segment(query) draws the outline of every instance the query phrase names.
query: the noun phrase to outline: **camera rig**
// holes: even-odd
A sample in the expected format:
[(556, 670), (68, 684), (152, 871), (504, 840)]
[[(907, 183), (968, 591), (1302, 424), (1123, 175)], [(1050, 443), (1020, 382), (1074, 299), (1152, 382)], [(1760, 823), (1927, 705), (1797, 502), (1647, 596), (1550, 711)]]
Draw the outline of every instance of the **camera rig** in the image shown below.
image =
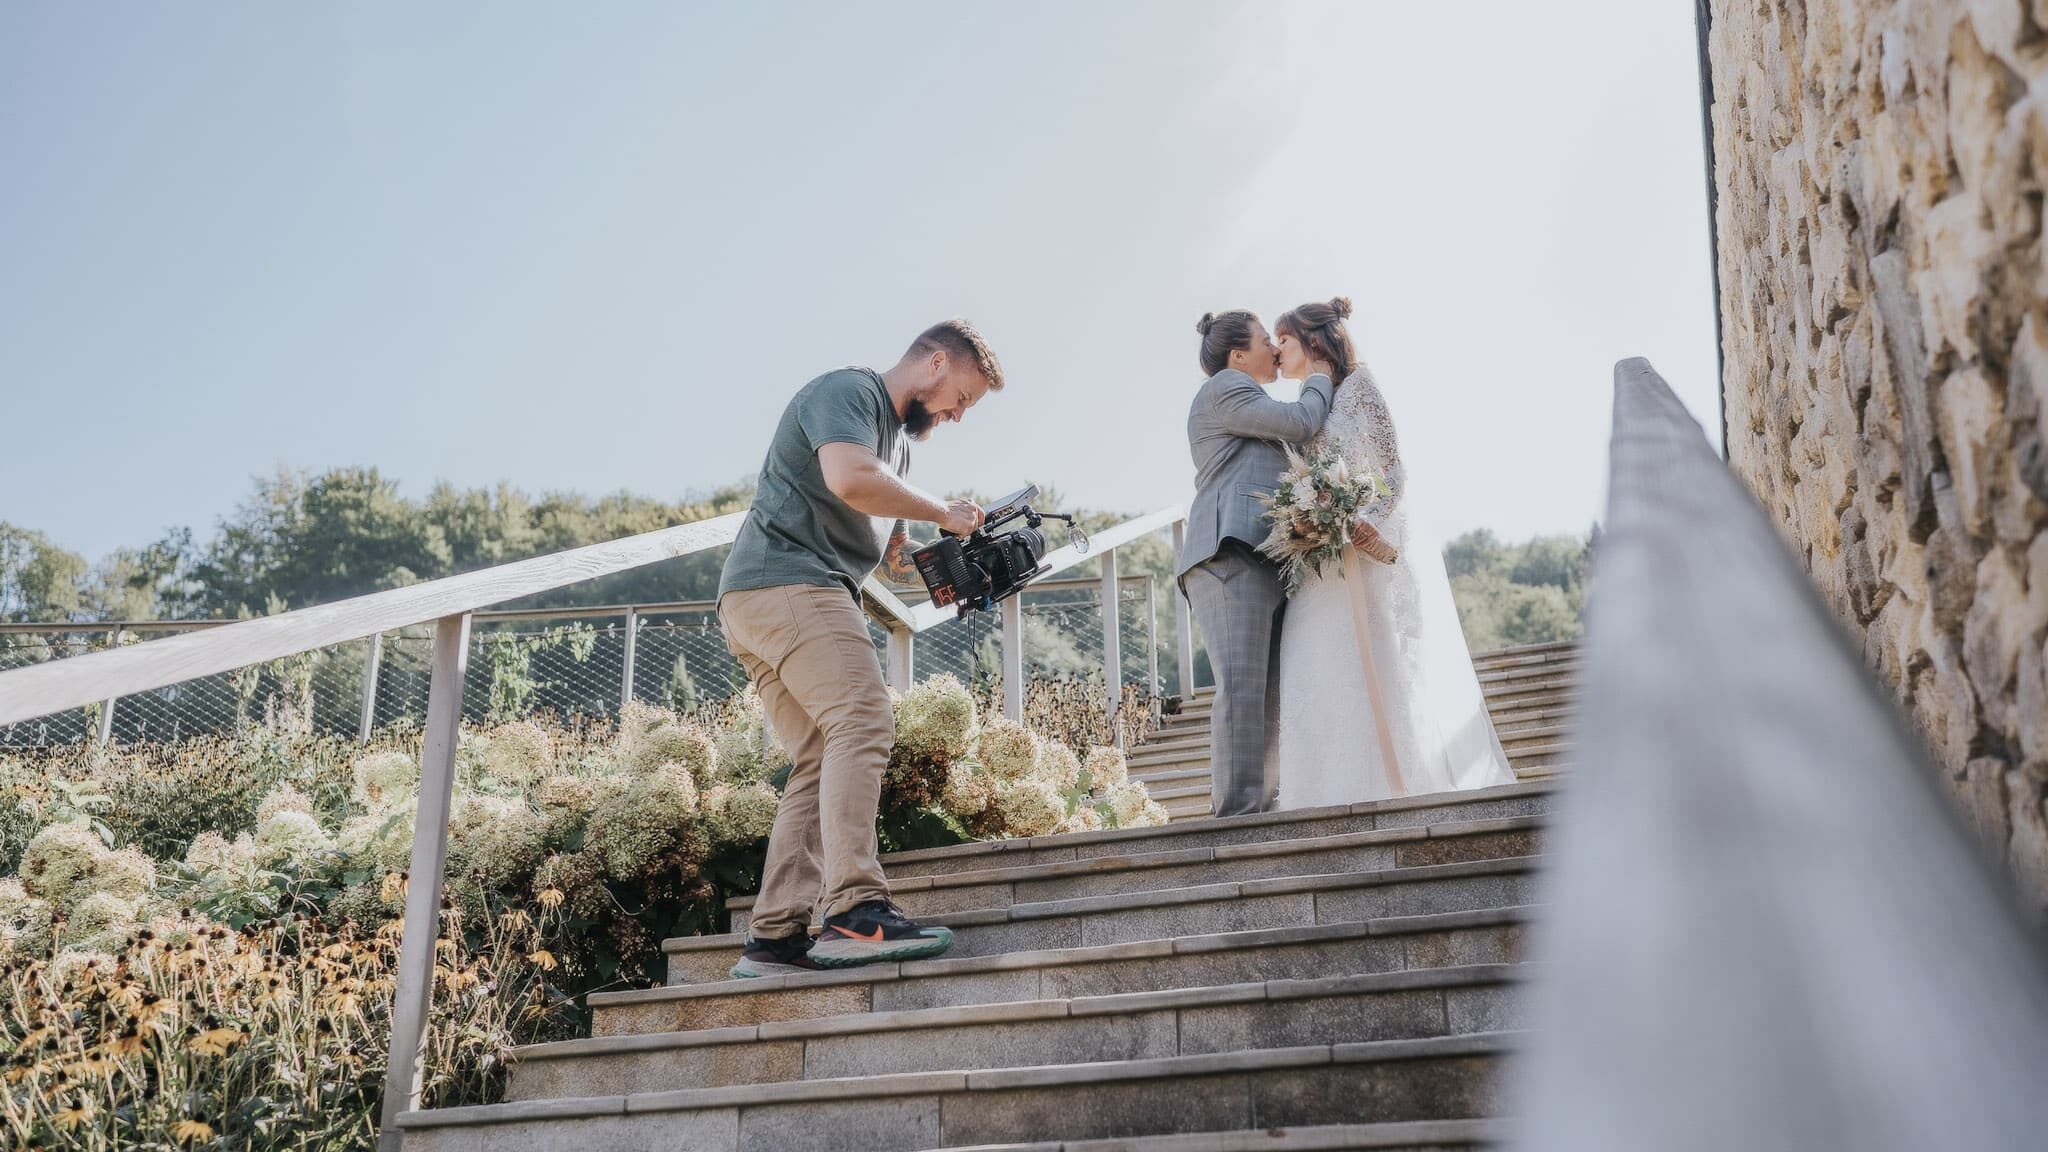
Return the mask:
[[(1046, 518), (1065, 522), (1069, 543), (1084, 553), (1088, 546), (1087, 536), (1071, 515), (1041, 512), (1029, 504), (1038, 494), (1036, 486), (1028, 486), (984, 508), (984, 524), (965, 537), (945, 535), (913, 553), (914, 562), (935, 606), (956, 606), (961, 618), (976, 609), (988, 610), (1048, 570), (1042, 561), (1048, 546), (1040, 527)], [(1023, 520), (1006, 531), (996, 530), (1019, 519)]]

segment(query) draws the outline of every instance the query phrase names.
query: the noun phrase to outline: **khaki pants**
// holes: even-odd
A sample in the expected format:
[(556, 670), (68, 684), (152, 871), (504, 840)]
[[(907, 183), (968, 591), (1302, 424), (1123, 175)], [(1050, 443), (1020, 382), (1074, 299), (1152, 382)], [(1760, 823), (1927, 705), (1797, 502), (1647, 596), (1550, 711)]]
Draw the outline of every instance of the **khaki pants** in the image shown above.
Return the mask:
[(878, 856), (876, 821), (882, 781), (894, 741), (893, 713), (874, 646), (858, 603), (843, 587), (786, 585), (729, 592), (718, 602), (719, 621), (730, 651), (741, 661), (761, 697), (768, 720), (791, 755), (793, 766), (770, 838), (762, 884), (749, 931), (758, 939), (783, 938), (808, 929), (822, 893), (825, 915), (837, 915), (860, 903), (889, 898)]

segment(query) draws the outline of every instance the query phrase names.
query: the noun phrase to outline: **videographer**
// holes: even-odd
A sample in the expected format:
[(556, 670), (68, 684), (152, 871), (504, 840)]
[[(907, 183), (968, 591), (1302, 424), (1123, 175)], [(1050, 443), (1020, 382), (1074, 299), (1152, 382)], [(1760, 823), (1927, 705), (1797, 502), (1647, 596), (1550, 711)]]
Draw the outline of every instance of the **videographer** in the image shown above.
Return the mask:
[[(931, 521), (950, 533), (966, 534), (980, 525), (983, 512), (973, 501), (942, 501), (906, 483), (909, 439), (923, 440), (938, 423), (959, 421), (985, 394), (1004, 385), (999, 363), (978, 332), (963, 320), (950, 320), (927, 329), (886, 373), (855, 366), (827, 373), (805, 385), (788, 405), (771, 440), (752, 505), (723, 568), (717, 613), (729, 648), (745, 667), (793, 764), (772, 833), (748, 941), (732, 975), (755, 977), (936, 955), (951, 946), (949, 930), (913, 923), (894, 906), (879, 862), (875, 827), (882, 780), (894, 741), (893, 712), (859, 598), (859, 585), (882, 561), (896, 580), (912, 578), (904, 520)], [(824, 930), (813, 942), (808, 927), (822, 893)], [(873, 517), (895, 520), (884, 544)]]

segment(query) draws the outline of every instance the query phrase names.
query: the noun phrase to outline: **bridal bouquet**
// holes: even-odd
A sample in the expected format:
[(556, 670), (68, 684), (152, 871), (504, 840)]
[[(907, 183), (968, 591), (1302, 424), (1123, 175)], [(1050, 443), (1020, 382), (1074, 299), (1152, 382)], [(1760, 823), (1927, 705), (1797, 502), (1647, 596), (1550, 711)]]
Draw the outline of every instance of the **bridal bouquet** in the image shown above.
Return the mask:
[(1340, 560), (1356, 517), (1393, 493), (1383, 478), (1372, 471), (1353, 468), (1339, 452), (1324, 450), (1304, 456), (1290, 449), (1288, 455), (1290, 464), (1267, 503), (1273, 528), (1258, 549), (1281, 564), (1290, 596), (1311, 573), (1320, 575), (1325, 564)]

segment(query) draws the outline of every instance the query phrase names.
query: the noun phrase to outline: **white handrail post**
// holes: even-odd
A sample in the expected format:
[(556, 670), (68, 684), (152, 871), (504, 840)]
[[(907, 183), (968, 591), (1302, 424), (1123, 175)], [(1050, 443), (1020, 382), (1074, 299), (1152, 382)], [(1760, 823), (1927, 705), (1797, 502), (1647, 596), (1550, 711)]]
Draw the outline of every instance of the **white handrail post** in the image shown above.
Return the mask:
[(625, 622), (621, 701), (622, 708), (631, 703), (634, 697), (636, 655), (639, 614), (637, 607), (628, 607)]
[[(1194, 690), (1194, 671), (1192, 625), (1190, 607), (1176, 580), (1174, 590), (1177, 660), (1180, 697), (1191, 700)], [(1185, 546), (1186, 523), (1184, 519), (1175, 522), (1172, 529), (1173, 548), (1176, 569)]]
[[(95, 746), (103, 748), (110, 742), (116, 701), (116, 697), (108, 697), (100, 706), (95, 737)], [(111, 632), (108, 644), (109, 650), (120, 648), (121, 628), (115, 627)]]
[(419, 795), (393, 1012), (392, 1044), (386, 1079), (379, 1142), (379, 1152), (399, 1152), (401, 1133), (395, 1122), (399, 1114), (418, 1108), (423, 1082), (422, 1058), (431, 999), (455, 755), (459, 739), (472, 618), (466, 613), (440, 618), (436, 623)]
[(1004, 714), (1011, 722), (1023, 723), (1024, 685), (1023, 635), (1021, 609), (1021, 593), (1017, 593), (1002, 601), (1002, 676), (1004, 696)]
[(1121, 699), (1120, 604), (1116, 550), (1112, 547), (1102, 556), (1101, 599), (1105, 701), (1105, 717), (1111, 746), (1121, 747), (1119, 716)]
[(1153, 700), (1156, 715), (1156, 702), (1161, 690), (1158, 665), (1156, 580), (1148, 574), (1145, 586), (1145, 629), (1147, 660), (1146, 692)]
[(363, 680), (358, 739), (359, 745), (367, 745), (375, 725), (375, 702), (380, 673), (383, 643), (382, 633), (372, 634)]
[(912, 686), (913, 676), (914, 637), (910, 629), (895, 621), (889, 621), (887, 629), (887, 660), (886, 675), (888, 684), (901, 692), (907, 692)]

